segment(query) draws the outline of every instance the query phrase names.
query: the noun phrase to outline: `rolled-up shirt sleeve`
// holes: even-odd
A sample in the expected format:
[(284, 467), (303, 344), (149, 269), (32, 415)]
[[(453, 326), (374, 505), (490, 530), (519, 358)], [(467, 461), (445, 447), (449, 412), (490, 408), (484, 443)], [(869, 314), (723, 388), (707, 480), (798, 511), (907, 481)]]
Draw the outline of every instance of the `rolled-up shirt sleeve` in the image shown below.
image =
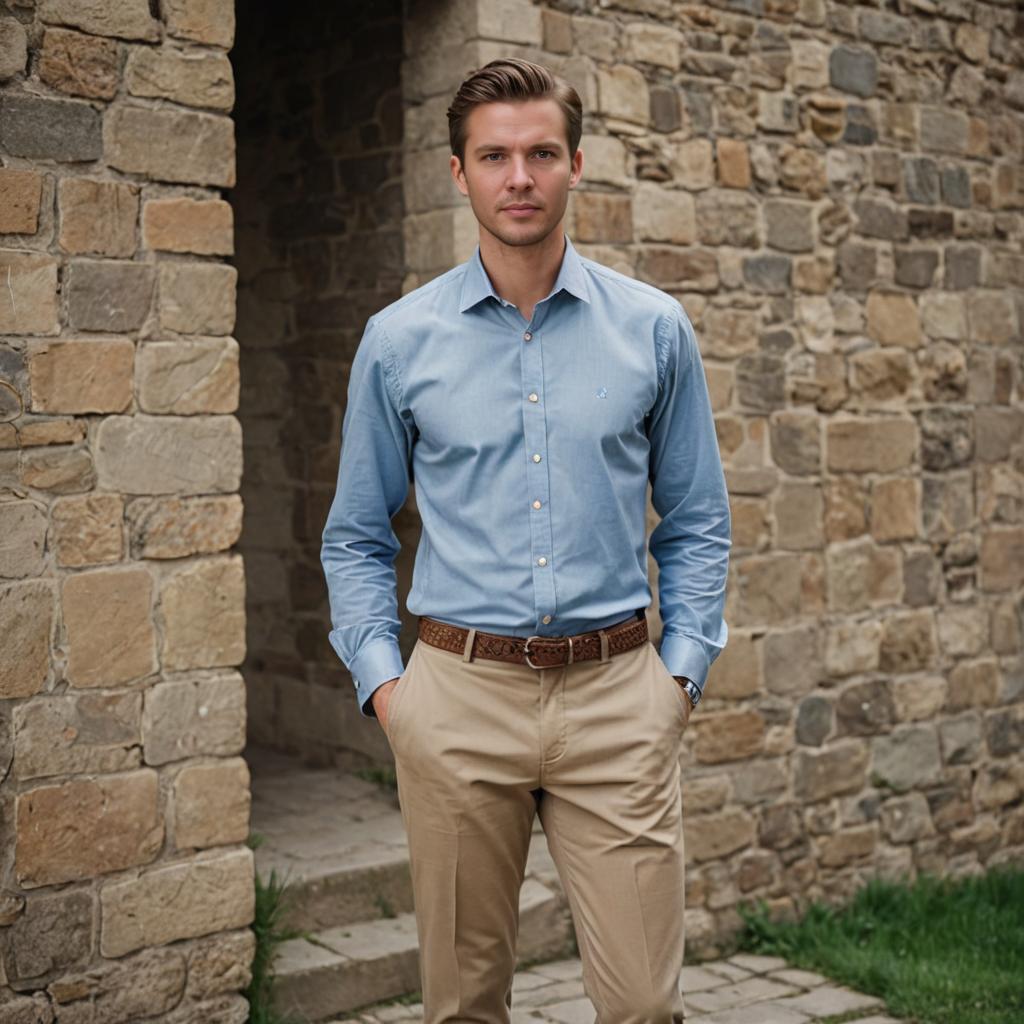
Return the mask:
[(361, 715), (375, 718), (371, 695), (381, 684), (402, 674), (403, 664), (398, 642), (400, 628), (395, 561), (401, 546), (390, 522), (406, 500), (411, 479), (411, 455), (416, 433), (411, 416), (401, 414), (403, 400), (400, 368), (383, 327), (370, 317), (351, 366), (343, 421), (337, 487), (322, 535), (321, 559), (328, 587), (332, 628), (328, 639), (352, 675)]
[(729, 503), (706, 380), (693, 327), (679, 303), (673, 312), (660, 318), (656, 335), (660, 390), (646, 421), (650, 448), (650, 474), (653, 507), (661, 519), (650, 535), (649, 548), (659, 567), (658, 592), (663, 631), (659, 654), (672, 675), (689, 677), (702, 691), (710, 666), (727, 643), (728, 630), (723, 618), (731, 536)]

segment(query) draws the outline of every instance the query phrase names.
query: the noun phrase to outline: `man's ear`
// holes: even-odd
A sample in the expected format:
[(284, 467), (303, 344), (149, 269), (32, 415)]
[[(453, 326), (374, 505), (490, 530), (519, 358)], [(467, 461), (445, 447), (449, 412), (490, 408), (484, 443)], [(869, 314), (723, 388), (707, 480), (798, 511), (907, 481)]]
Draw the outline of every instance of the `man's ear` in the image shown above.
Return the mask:
[(583, 160), (583, 152), (578, 148), (572, 158), (569, 185), (569, 189), (574, 188), (581, 178), (582, 174)]
[(452, 154), (450, 158), (450, 171), (453, 179), (457, 187), (462, 195), (468, 196), (468, 189), (466, 185), (464, 171), (462, 164), (457, 155)]

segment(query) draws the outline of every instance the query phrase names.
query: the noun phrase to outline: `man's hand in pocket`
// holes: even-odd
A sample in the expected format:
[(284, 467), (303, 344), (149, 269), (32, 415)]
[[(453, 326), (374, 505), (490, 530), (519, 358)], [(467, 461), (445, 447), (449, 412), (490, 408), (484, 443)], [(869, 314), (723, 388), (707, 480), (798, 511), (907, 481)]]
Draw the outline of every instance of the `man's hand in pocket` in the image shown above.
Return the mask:
[(390, 697), (400, 677), (396, 677), (381, 684), (373, 693), (371, 699), (373, 708), (383, 730), (387, 733), (387, 714)]

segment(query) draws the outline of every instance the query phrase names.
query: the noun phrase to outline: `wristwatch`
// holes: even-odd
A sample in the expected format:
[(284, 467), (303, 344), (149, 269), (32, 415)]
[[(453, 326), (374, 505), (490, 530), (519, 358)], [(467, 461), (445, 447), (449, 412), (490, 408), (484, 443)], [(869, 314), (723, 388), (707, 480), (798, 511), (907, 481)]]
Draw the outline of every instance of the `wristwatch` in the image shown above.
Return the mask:
[(694, 709), (701, 697), (701, 691), (692, 680), (685, 677), (676, 676), (676, 679), (684, 689)]

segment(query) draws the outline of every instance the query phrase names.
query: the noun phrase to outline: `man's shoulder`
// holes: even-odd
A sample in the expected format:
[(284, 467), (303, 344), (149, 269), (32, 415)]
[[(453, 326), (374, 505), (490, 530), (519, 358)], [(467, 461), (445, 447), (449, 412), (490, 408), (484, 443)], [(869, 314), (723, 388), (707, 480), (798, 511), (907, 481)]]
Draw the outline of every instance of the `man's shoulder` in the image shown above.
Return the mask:
[(651, 284), (635, 278), (591, 258), (580, 255), (580, 262), (596, 287), (605, 293), (610, 300), (636, 305), (650, 310), (660, 316), (668, 314), (678, 315), (683, 309), (679, 300), (669, 293)]
[(462, 281), (466, 268), (466, 263), (462, 263), (404, 294), (375, 313), (369, 320), (389, 333), (406, 325), (421, 322), (425, 314), (457, 311)]

